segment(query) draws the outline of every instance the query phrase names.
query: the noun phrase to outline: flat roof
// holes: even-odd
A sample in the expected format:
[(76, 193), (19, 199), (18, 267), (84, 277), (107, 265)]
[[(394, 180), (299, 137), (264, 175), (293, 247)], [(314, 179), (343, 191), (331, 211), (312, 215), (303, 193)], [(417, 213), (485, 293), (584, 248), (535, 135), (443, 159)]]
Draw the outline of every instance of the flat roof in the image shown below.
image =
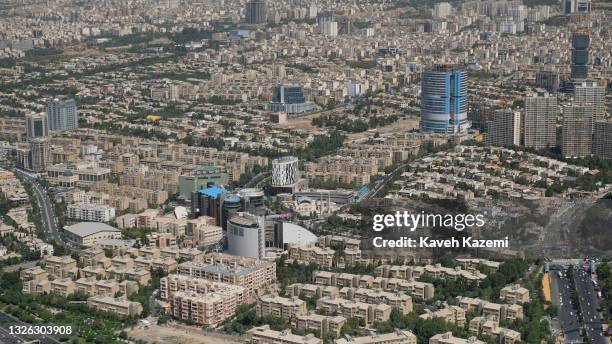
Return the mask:
[(217, 198), (222, 194), (227, 193), (226, 189), (220, 186), (213, 186), (206, 188), (198, 191), (199, 193), (213, 198)]
[(101, 232), (120, 232), (120, 230), (104, 223), (98, 222), (82, 222), (69, 226), (65, 226), (64, 229), (80, 237), (84, 237)]

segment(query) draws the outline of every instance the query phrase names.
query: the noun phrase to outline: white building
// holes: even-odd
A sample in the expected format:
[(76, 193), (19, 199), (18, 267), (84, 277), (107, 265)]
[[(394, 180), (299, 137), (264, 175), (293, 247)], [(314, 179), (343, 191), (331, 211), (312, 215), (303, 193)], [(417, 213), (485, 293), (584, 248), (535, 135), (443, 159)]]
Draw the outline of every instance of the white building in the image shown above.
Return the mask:
[(108, 205), (98, 204), (80, 203), (70, 204), (67, 208), (68, 216), (71, 219), (86, 221), (99, 222), (108, 222), (115, 219), (115, 208)]
[(327, 36), (334, 37), (338, 36), (338, 23), (334, 21), (325, 21), (320, 24), (321, 26), (321, 32), (322, 34)]

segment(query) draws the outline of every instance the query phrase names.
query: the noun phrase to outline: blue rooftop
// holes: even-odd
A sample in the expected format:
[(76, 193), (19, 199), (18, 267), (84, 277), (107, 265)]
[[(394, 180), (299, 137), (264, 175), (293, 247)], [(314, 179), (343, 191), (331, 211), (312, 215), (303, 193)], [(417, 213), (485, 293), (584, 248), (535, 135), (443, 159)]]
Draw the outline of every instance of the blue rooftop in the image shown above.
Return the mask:
[(210, 187), (199, 190), (198, 193), (214, 198), (218, 198), (219, 196), (220, 195), (228, 192), (224, 187), (218, 186), (215, 185)]

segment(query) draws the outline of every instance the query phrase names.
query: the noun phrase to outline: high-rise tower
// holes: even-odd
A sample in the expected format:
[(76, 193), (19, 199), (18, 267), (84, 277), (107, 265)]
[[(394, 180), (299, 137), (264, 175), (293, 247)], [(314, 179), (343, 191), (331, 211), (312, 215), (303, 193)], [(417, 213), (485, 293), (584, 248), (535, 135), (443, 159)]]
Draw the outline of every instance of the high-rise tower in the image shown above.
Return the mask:
[(582, 81), (588, 78), (589, 47), (590, 43), (590, 31), (587, 29), (578, 29), (573, 32), (572, 39), (571, 69), (571, 78), (574, 83)]
[(467, 83), (468, 77), (467, 72), (459, 69), (455, 66), (449, 65), (435, 65), (434, 67), (424, 72), (423, 73), (421, 85), (421, 117), (420, 126), (421, 130), (428, 132), (443, 133), (458, 133), (467, 131), (470, 127), (470, 123), (467, 118), (468, 101), (467, 88)]
[(267, 13), (266, 2), (263, 0), (250, 0), (246, 5), (246, 22), (249, 24), (261, 24), (267, 22)]

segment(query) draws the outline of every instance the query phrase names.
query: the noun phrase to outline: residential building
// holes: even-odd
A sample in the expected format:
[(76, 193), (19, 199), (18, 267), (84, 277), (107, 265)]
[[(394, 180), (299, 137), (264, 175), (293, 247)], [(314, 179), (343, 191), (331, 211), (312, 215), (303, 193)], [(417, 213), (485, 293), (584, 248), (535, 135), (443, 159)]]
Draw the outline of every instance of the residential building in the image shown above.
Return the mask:
[(520, 145), (521, 116), (519, 112), (508, 110), (494, 111), (491, 121), (487, 123), (486, 128), (485, 144), (493, 146), (516, 146)]
[(142, 313), (143, 309), (141, 304), (137, 302), (129, 301), (124, 298), (116, 298), (108, 296), (95, 296), (87, 299), (87, 304), (88, 306), (97, 310), (111, 313), (115, 314), (119, 316), (130, 318), (138, 317)]
[(115, 219), (115, 208), (111, 206), (102, 204), (76, 203), (67, 206), (67, 214), (69, 218), (82, 221), (97, 222), (109, 222)]
[(554, 147), (557, 145), (556, 132), (556, 123), (559, 111), (556, 97), (543, 96), (545, 97), (529, 97), (525, 98), (525, 113), (523, 117), (523, 145), (538, 150)]
[(269, 325), (264, 325), (259, 327), (255, 327), (247, 331), (247, 342), (255, 344), (322, 344), (322, 340), (315, 337), (312, 333), (305, 336), (296, 335), (291, 333), (291, 330), (277, 331), (271, 330)]
[(66, 131), (78, 128), (78, 124), (77, 109), (75, 100), (66, 96), (58, 97), (51, 100), (47, 103), (47, 113), (49, 129), (51, 131)]

